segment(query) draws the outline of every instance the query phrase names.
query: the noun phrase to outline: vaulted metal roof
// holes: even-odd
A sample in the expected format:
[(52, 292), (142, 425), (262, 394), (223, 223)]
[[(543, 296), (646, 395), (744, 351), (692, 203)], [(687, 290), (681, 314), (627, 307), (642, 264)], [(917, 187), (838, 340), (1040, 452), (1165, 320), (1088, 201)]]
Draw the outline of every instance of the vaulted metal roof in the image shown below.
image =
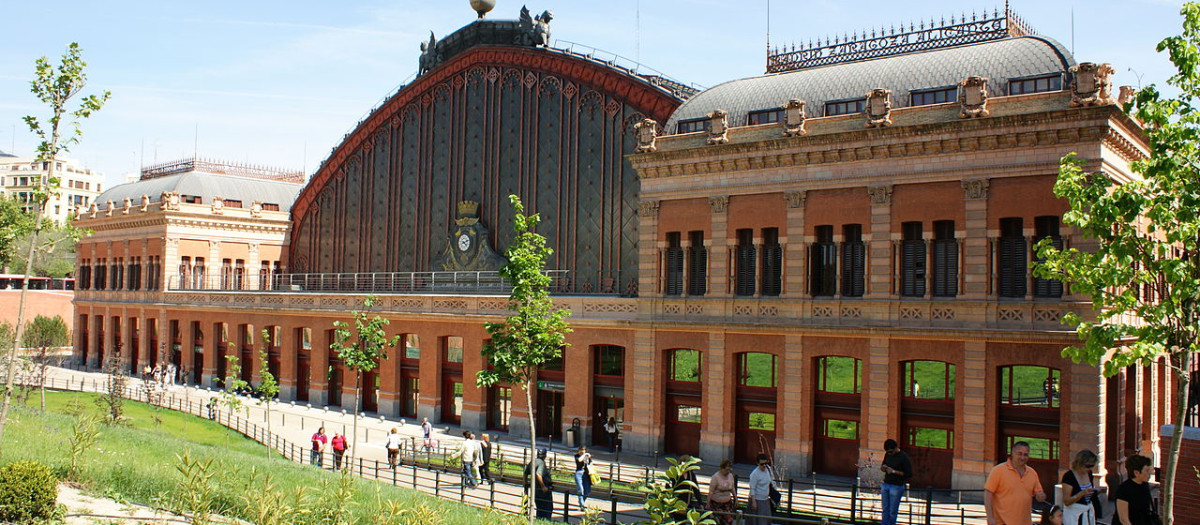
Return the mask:
[(95, 201), (102, 210), (110, 199), (116, 206), (120, 206), (124, 198), (130, 198), (135, 204), (139, 203), (142, 195), (148, 195), (151, 202), (159, 202), (163, 192), (178, 192), (182, 195), (199, 196), (205, 204), (210, 203), (212, 198), (217, 197), (227, 200), (240, 200), (247, 209), (252, 202), (257, 200), (265, 203), (278, 204), (281, 211), (288, 211), (295, 200), (303, 184), (300, 184), (193, 171), (191, 172), (171, 175), (138, 181), (113, 187), (98, 196)]
[(806, 113), (809, 117), (823, 116), (824, 102), (863, 99), (873, 88), (891, 89), (893, 107), (908, 107), (910, 91), (953, 86), (969, 76), (977, 75), (989, 78), (988, 91), (993, 96), (1006, 95), (1008, 80), (1061, 73), (1066, 86), (1066, 72), (1076, 61), (1058, 41), (1040, 36), (1024, 36), (855, 62), (844, 63), (729, 81), (701, 92), (688, 100), (675, 111), (664, 127), (669, 133), (676, 132), (678, 121), (704, 117), (713, 110), (723, 109), (729, 112), (729, 126), (746, 125), (748, 112), (778, 108), (792, 98), (807, 100)]

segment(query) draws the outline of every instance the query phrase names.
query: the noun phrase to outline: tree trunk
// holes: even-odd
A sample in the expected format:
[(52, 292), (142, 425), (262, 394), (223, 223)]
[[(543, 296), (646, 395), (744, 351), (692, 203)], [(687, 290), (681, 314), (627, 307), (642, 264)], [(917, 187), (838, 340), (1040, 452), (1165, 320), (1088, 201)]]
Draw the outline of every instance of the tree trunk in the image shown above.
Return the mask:
[(356, 374), (354, 417), (352, 435), (352, 439), (347, 448), (346, 461), (350, 460), (353, 456), (353, 454), (349, 453), (352, 448), (353, 450), (357, 441), (357, 426), (359, 417), (359, 413), (361, 405), (361, 387), (362, 371), (357, 369)]
[[(29, 286), (29, 275), (32, 271), (36, 248), (37, 234), (40, 229), (40, 223), (43, 213), (43, 206), (35, 195), (34, 202), (35, 218), (34, 227), (30, 237), (25, 272), (21, 290), (13, 344), (7, 362), (7, 369), (4, 387), (4, 397), (0, 412), (0, 440), (2, 440), (10, 407), (15, 373), (15, 365), (24, 331), (24, 324)], [(49, 158), (47, 181), (53, 178), (54, 174), (55, 157)], [(51, 147), (53, 151), (57, 143), (57, 129), (54, 134), (54, 141)]]
[(524, 386), (527, 400), (527, 414), (529, 421), (529, 426), (531, 443), (530, 452), (530, 480), (528, 494), (529, 508), (529, 512), (528, 516), (530, 525), (534, 525), (536, 517), (536, 499), (537, 483), (534, 477), (536, 475), (532, 468), (533, 463), (536, 461), (537, 448), (536, 441), (535, 416), (532, 387), (534, 386), (534, 380), (529, 378)]
[(1162, 487), (1162, 506), (1160, 510), (1162, 520), (1164, 525), (1170, 525), (1174, 524), (1173, 513), (1173, 505), (1175, 497), (1175, 479), (1177, 471), (1183, 431), (1183, 425), (1187, 410), (1190, 381), (1191, 353), (1186, 350), (1187, 344), (1172, 347), (1178, 350), (1178, 366), (1173, 368), (1173, 372), (1177, 375), (1177, 389), (1174, 398), (1175, 403), (1172, 421), (1174, 427), (1164, 469), (1164, 481)]

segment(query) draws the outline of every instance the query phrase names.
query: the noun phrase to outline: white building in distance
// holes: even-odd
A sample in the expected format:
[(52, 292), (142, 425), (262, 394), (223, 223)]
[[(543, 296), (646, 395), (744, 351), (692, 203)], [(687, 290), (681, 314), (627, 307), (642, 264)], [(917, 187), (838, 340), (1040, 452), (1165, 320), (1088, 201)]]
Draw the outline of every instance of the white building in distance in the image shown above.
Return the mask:
[[(76, 206), (86, 206), (91, 204), (104, 188), (104, 175), (81, 166), (78, 161), (64, 158), (58, 160), (54, 172), (61, 182), (58, 195), (50, 198), (43, 215), (58, 224), (64, 224)], [(49, 173), (49, 162), (36, 162), (33, 157), (21, 157), (0, 151), (0, 194), (12, 195), (24, 202), (28, 202), (33, 187)], [(26, 206), (26, 210), (32, 212), (32, 206)]]

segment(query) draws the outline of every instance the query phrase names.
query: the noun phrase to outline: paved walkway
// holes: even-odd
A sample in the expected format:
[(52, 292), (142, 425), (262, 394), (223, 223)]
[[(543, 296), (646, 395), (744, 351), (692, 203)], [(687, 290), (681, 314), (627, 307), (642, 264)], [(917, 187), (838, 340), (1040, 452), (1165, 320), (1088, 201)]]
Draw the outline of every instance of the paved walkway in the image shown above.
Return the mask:
[[(414, 445), (419, 446), (423, 436), (418, 421), (359, 416), (358, 436), (347, 455), (361, 459), (365, 477), (407, 485), (403, 480), (425, 476), (410, 467), (403, 467), (394, 473), (386, 469), (386, 451), (383, 446), (387, 434), (394, 427)], [(311, 435), (323, 425), (329, 438), (340, 432), (352, 440), (354, 417), (339, 407), (318, 407), (285, 402), (270, 404), (271, 432), (305, 451), (292, 454), (306, 454)], [(846, 479), (818, 477), (814, 486), (809, 479), (797, 480), (791, 498), (791, 508), (797, 512), (815, 512), (828, 515), (850, 516), (851, 490)], [(480, 488), (458, 492), (460, 481), (456, 473), (439, 474), (426, 490), (482, 507), (518, 508), (521, 488), (498, 483), (496, 489)], [(619, 459), (611, 453), (593, 450), (595, 466), (603, 478), (636, 483), (668, 466), (666, 461), (630, 453), (622, 453)], [(933, 523), (946, 525), (984, 522), (982, 504), (937, 500), (932, 506)], [(512, 476), (529, 454), (520, 437), (489, 431), (493, 438), (493, 460), (506, 460), (514, 464), (505, 473)], [(575, 492), (568, 471), (573, 469), (573, 450), (554, 444), (548, 459), (551, 468), (558, 469), (555, 506), (561, 512), (565, 491)], [(217, 392), (204, 388), (177, 385), (168, 387), (163, 402), (171, 406), (189, 405), (193, 413), (203, 414), (202, 408)], [(103, 388), (104, 374), (52, 367), (49, 378), (60, 387), (70, 380), (72, 390), (98, 391)], [(434, 424), (434, 436), (447, 454), (453, 452), (461, 440), (462, 427)], [(856, 517), (879, 519), (879, 495), (864, 492), (857, 495)], [(244, 398), (239, 415), (265, 429), (268, 411), (254, 399)], [(912, 522), (923, 521), (927, 501), (914, 497), (906, 500), (901, 510), (902, 515), (912, 515)], [(595, 491), (587, 506), (607, 513), (615, 511), (603, 490)], [(639, 503), (616, 503), (615, 510), (625, 522), (642, 513)], [(711, 467), (706, 467), (698, 478), (702, 494), (706, 492)], [(741, 481), (747, 478), (751, 466), (739, 466), (735, 471)], [(743, 482), (738, 494), (744, 499), (747, 490)], [(382, 472), (373, 467), (375, 461), (384, 463)], [(222, 420), (231, 409), (220, 406)], [(129, 384), (140, 386), (142, 380), (131, 380)], [(572, 517), (581, 514), (573, 504)], [(325, 467), (330, 468), (331, 458), (325, 458)], [(411, 455), (406, 451), (406, 462), (411, 462)], [(790, 500), (785, 491), (784, 504)]]

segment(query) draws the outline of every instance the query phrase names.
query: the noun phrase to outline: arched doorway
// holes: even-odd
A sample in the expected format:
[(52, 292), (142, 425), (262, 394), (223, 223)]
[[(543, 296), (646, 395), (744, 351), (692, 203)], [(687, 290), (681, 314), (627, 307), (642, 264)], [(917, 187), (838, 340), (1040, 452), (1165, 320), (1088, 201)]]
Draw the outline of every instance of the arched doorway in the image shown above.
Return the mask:
[(1029, 464), (1038, 474), (1044, 489), (1049, 495), (1058, 479), (1060, 448), (1060, 409), (1059, 405), (1060, 371), (1047, 367), (1024, 365), (1002, 366), (998, 372), (999, 385), (997, 462), (1007, 460), (1011, 446), (1020, 440), (1030, 444), (1030, 457)]
[(734, 460), (740, 463), (752, 463), (761, 452), (773, 457), (776, 432), (776, 410), (778, 370), (778, 358), (773, 354), (750, 352), (737, 354), (738, 380), (736, 390), (737, 419), (736, 423)]
[(955, 365), (939, 361), (908, 361), (902, 363), (901, 424), (901, 435), (902, 447), (912, 458), (915, 471), (910, 482), (913, 487), (949, 488), (951, 484), (955, 442), (954, 426), (956, 374)]
[(862, 367), (860, 359), (841, 356), (825, 356), (816, 359), (814, 368), (816, 391), (814, 397), (814, 437), (813, 467), (815, 472), (852, 477), (857, 475), (858, 452), (860, 445)]
[(687, 454), (695, 456), (699, 454), (699, 445), (702, 420), (702, 352), (692, 349), (667, 350), (666, 391), (664, 449), (666, 453), (680, 455)]

